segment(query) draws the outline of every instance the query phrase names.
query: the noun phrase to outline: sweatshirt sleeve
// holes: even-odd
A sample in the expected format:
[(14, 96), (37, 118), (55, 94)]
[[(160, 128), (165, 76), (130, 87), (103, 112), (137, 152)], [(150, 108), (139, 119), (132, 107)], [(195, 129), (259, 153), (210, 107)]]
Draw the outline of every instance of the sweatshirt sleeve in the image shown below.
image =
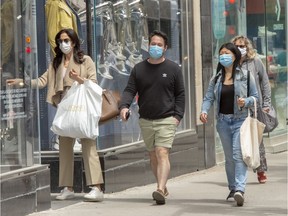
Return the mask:
[(185, 109), (185, 91), (183, 77), (182, 72), (180, 67), (179, 70), (178, 69), (177, 74), (175, 82), (175, 106), (174, 117), (178, 120), (180, 121), (183, 117)]
[(119, 108), (120, 110), (124, 108), (129, 108), (137, 92), (136, 79), (136, 73), (135, 68), (134, 68), (131, 73), (126, 87), (125, 88), (123, 92), (119, 106)]

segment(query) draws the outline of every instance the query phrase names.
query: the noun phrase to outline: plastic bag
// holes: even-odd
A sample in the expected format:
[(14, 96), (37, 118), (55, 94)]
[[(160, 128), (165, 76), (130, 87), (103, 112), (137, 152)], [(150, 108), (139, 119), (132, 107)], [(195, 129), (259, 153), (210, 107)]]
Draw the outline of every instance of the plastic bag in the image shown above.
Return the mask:
[(98, 122), (101, 116), (102, 104), (102, 88), (91, 80), (85, 80), (83, 84), (79, 84), (78, 82), (74, 82), (69, 90), (62, 100), (58, 105), (57, 111), (52, 124), (51, 130), (56, 134), (67, 137), (78, 138), (86, 138), (95, 139), (99, 134)]

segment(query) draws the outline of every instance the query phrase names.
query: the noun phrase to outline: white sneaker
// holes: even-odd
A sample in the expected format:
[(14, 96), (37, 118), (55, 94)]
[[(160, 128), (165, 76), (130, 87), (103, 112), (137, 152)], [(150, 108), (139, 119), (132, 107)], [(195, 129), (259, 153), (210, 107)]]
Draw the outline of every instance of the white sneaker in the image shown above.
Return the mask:
[(113, 79), (113, 78), (109, 72), (109, 64), (107, 63), (103, 64), (99, 64), (97, 67), (97, 72), (104, 78), (109, 79)]
[(133, 55), (138, 53), (136, 49), (135, 44), (134, 42), (128, 43), (127, 41), (125, 48), (124, 46), (124, 50), (130, 55)]
[(128, 59), (127, 61), (126, 59), (126, 65), (132, 68), (138, 63), (142, 61), (143, 61), (142, 55), (137, 56), (133, 55), (130, 55)]
[(142, 49), (147, 52), (148, 52), (149, 44), (149, 40), (144, 38), (143, 36), (142, 38), (141, 49)]
[(88, 194), (84, 195), (84, 199), (87, 201), (92, 201), (99, 202), (103, 201), (104, 197), (103, 192), (99, 190), (96, 186), (92, 187), (91, 186), (91, 190)]
[(238, 207), (239, 206), (243, 206), (244, 202), (244, 192), (240, 191), (236, 191), (234, 195), (234, 199), (236, 202)]
[(116, 70), (116, 72), (117, 72), (122, 75), (128, 76), (131, 74), (129, 73), (128, 72), (125, 66), (125, 62), (123, 61), (117, 61), (117, 63), (110, 66), (112, 67), (112, 68)]
[(123, 48), (121, 44), (122, 43), (120, 43), (113, 45), (110, 43), (108, 45), (108, 53), (115, 55), (116, 58), (120, 60), (126, 60), (126, 58), (122, 53)]
[(62, 189), (60, 195), (56, 196), (57, 201), (58, 200), (62, 200), (73, 199), (75, 196), (74, 191), (67, 190), (69, 189), (66, 187), (64, 187), (63, 191)]

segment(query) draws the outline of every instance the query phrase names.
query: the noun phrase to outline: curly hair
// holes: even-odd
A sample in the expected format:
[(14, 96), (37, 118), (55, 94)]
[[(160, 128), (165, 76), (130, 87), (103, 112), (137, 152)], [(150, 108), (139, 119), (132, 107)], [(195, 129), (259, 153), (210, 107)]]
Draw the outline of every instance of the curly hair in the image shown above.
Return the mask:
[(238, 35), (240, 36), (236, 36), (230, 40), (234, 44), (239, 40), (243, 41), (246, 47), (247, 53), (247, 55), (246, 55), (248, 59), (254, 59), (256, 55), (256, 52), (251, 41), (252, 40), (250, 40), (246, 37), (242, 35)]
[[(84, 62), (84, 51), (80, 49), (80, 41), (78, 36), (76, 32), (72, 29), (62, 29), (56, 34), (55, 39), (56, 42), (59, 40), (62, 33), (66, 33), (71, 40), (72, 44), (74, 45), (73, 52), (73, 58), (76, 63), (81, 64)], [(60, 44), (58, 43), (56, 43), (56, 47), (55, 46), (54, 50), (56, 54), (54, 59), (53, 60), (53, 67), (55, 71), (56, 71), (60, 64), (61, 64), (62, 58), (64, 54), (62, 52), (60, 48)]]

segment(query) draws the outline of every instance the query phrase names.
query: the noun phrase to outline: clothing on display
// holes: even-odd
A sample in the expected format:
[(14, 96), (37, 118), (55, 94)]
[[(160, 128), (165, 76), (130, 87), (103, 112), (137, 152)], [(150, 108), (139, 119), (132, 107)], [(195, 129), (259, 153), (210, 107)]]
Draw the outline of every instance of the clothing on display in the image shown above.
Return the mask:
[(8, 63), (10, 57), (14, 42), (14, 29), (13, 14), (14, 16), (13, 7), (13, 1), (9, 0), (5, 0), (7, 1), (2, 1), (1, 10), (1, 68), (4, 64)]
[[(106, 79), (113, 79), (113, 72), (121, 75), (128, 76), (130, 75), (130, 71), (135, 64), (143, 60), (141, 53), (142, 53), (142, 46), (144, 51), (148, 52), (148, 28), (146, 20), (146, 16), (143, 5), (138, 1), (134, 1), (130, 3), (126, 0), (119, 1), (107, 1), (96, 6), (96, 22), (101, 22), (103, 28), (98, 31), (103, 31), (103, 35), (96, 41), (104, 45), (96, 44), (97, 50), (96, 49), (97, 57), (97, 73)], [(100, 49), (102, 45), (104, 49)]]
[[(74, 30), (75, 32), (79, 33), (79, 29), (80, 31), (82, 30), (78, 28), (77, 22), (78, 16), (76, 12), (71, 10), (71, 7), (69, 7), (65, 0), (47, 0), (46, 4), (45, 5), (45, 13), (46, 17), (47, 31), (48, 41), (51, 47), (54, 56), (55, 55), (54, 50), (56, 46), (55, 36), (61, 29), (66, 28), (70, 28)], [(78, 23), (80, 26), (80, 21)]]

